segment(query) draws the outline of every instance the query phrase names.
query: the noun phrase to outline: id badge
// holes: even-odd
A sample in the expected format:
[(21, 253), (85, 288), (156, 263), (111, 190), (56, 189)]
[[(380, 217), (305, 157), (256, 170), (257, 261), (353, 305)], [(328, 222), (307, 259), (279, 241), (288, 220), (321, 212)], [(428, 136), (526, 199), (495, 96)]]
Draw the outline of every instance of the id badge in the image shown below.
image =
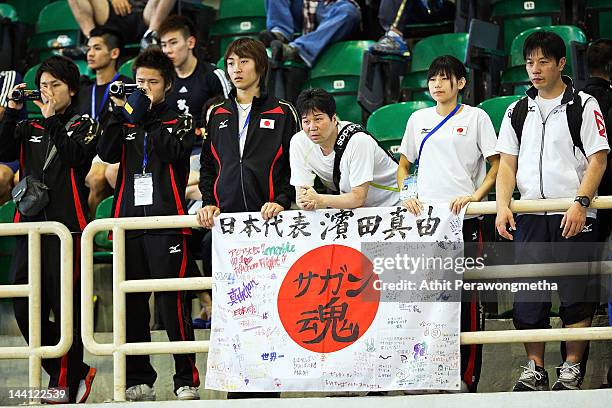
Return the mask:
[(403, 187), (400, 192), (400, 198), (402, 201), (407, 200), (413, 198), (417, 198), (418, 191), (417, 188), (417, 174), (411, 174), (404, 179)]
[(146, 173), (142, 174), (134, 174), (134, 205), (138, 206), (153, 205), (153, 184), (152, 173)]

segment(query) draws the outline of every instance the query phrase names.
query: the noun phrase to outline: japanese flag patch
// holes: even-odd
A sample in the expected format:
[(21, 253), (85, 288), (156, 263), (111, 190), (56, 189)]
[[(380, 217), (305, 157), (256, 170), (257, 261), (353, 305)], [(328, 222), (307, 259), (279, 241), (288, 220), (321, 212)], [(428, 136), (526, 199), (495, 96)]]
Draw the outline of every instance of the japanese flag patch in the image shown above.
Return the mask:
[(457, 126), (453, 128), (453, 135), (460, 136), (465, 136), (467, 133), (467, 127), (465, 126)]
[(273, 129), (274, 129), (275, 121), (276, 120), (266, 119), (261, 119), (260, 122), (260, 128)]

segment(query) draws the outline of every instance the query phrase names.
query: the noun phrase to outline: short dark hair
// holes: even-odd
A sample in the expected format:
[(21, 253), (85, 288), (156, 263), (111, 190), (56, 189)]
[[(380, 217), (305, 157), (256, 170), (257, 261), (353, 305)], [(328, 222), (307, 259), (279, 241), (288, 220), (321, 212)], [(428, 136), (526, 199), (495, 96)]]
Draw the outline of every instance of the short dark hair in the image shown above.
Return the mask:
[(589, 75), (598, 74), (603, 74), (608, 76), (612, 70), (612, 39), (600, 39), (593, 42), (587, 49), (587, 64)]
[(132, 70), (135, 78), (138, 67), (139, 68), (146, 68), (158, 70), (166, 85), (172, 86), (174, 82), (175, 74), (174, 66), (171, 60), (158, 48), (150, 47), (137, 56), (133, 63)]
[(67, 84), (69, 90), (74, 92), (76, 97), (79, 90), (80, 73), (78, 68), (73, 61), (66, 57), (62, 56), (52, 56), (42, 62), (37, 71), (35, 77), (35, 82), (37, 87), (40, 88), (40, 79), (43, 73), (49, 73), (54, 77)]
[(102, 37), (107, 47), (111, 50), (117, 48), (122, 52), (124, 47), (124, 41), (121, 33), (114, 29), (106, 27), (96, 27), (90, 31), (89, 37)]
[(331, 119), (336, 112), (336, 105), (334, 97), (326, 91), (320, 88), (310, 88), (301, 92), (298, 97), (296, 103), (296, 107), (300, 115), (301, 116), (317, 110), (328, 115)]
[(195, 27), (191, 21), (184, 16), (172, 15), (167, 18), (163, 21), (159, 27), (158, 32), (158, 37), (160, 38), (164, 35), (170, 32), (176, 31), (180, 31), (185, 38), (192, 36), (197, 38), (197, 33)]
[(438, 75), (442, 75), (450, 78), (454, 77), (458, 80), (464, 77), (467, 81), (467, 72), (463, 63), (455, 57), (451, 55), (443, 55), (434, 59), (430, 65), (427, 75), (428, 80)]
[(523, 46), (523, 58), (526, 60), (535, 51), (539, 49), (545, 58), (553, 58), (558, 64), (561, 58), (566, 58), (566, 47), (562, 38), (555, 33), (543, 30), (538, 30), (529, 35), (526, 39)]
[(254, 60), (256, 72), (260, 77), (259, 85), (263, 86), (266, 79), (268, 68), (268, 56), (264, 45), (261, 41), (246, 37), (242, 37), (234, 41), (228, 46), (224, 56), (224, 62), (227, 72), (227, 61), (231, 54), (235, 54), (241, 58), (249, 58)]

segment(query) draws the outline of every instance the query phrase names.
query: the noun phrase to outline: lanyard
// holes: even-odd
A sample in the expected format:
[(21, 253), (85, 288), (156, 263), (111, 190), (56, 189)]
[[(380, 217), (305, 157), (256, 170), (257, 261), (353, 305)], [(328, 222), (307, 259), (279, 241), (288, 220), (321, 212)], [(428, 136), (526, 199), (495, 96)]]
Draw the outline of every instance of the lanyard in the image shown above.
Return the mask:
[(108, 98), (110, 85), (118, 79), (120, 74), (117, 72), (111, 81), (107, 84), (100, 107), (99, 112), (96, 108), (96, 90), (97, 86), (95, 84), (92, 86), (91, 103), (91, 116), (97, 120), (99, 116), (99, 114), (102, 110)]
[(142, 173), (145, 174), (145, 170), (148, 163), (147, 143), (148, 132), (147, 134), (145, 131), (144, 138), (143, 156), (142, 167)]
[(250, 121), (251, 112), (250, 110), (247, 116), (246, 120), (241, 131), (239, 132), (238, 137), (239, 139), (243, 137), (245, 130), (248, 126)]
[(423, 148), (426, 141), (438, 130), (453, 116), (454, 116), (459, 109), (462, 105), (461, 104), (457, 104), (457, 106), (436, 126), (428, 133), (422, 141), (420, 145), (419, 152), (417, 159), (415, 163), (415, 168), (418, 168), (418, 165), (422, 151)]

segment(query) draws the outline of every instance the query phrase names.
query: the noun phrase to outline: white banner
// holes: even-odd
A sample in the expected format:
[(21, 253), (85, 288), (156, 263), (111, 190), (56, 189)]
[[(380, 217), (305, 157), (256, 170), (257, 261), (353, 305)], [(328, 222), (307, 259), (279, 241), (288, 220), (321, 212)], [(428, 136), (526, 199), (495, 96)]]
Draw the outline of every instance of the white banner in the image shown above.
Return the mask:
[[(205, 388), (228, 391), (367, 391), (429, 389), (457, 390), (460, 386), (459, 330), (460, 304), (454, 301), (435, 301), (448, 299), (448, 287), (427, 293), (422, 285), (435, 279), (424, 267), (426, 260), (401, 264), (403, 250), (394, 250), (394, 261), (389, 261), (388, 249), (400, 245), (435, 247), (439, 256), (455, 253), (461, 245), (463, 214), (453, 215), (446, 205), (427, 206), (419, 217), (414, 217), (403, 207), (315, 211), (287, 211), (266, 222), (256, 213), (222, 213), (215, 221), (213, 232), (213, 315)], [(381, 291), (381, 281), (398, 283)], [(410, 277), (418, 283), (406, 283), (396, 278)], [(387, 270), (394, 264), (397, 276)], [(409, 293), (408, 299), (399, 295)]]

